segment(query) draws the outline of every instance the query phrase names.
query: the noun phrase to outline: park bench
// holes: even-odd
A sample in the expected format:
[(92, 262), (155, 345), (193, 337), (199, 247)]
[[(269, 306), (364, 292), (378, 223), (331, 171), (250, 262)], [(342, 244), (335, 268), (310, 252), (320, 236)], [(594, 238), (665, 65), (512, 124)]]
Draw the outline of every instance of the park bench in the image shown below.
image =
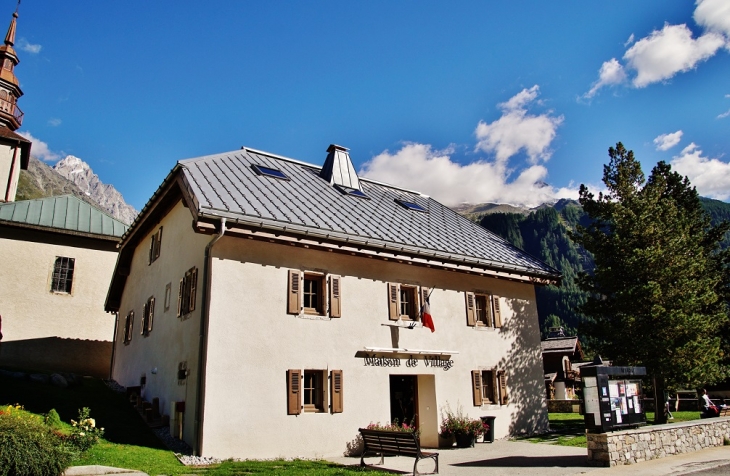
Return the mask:
[(364, 429), (359, 429), (364, 444), (364, 448), (361, 457), (361, 466), (366, 466), (364, 459), (365, 456), (381, 456), (381, 460), (379, 464), (384, 464), (384, 456), (405, 456), (414, 457), (415, 461), (413, 471), (414, 476), (419, 474), (417, 470), (417, 465), (420, 460), (430, 458), (435, 461), (435, 470), (433, 474), (438, 474), (438, 453), (434, 452), (430, 453), (422, 451), (416, 433), (387, 431)]

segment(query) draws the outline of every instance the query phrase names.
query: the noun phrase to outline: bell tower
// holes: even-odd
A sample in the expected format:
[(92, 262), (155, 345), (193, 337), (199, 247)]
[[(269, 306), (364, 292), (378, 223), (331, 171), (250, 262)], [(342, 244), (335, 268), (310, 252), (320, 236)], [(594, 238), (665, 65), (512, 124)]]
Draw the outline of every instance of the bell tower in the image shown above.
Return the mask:
[(2, 46), (0, 46), (0, 125), (3, 125), (13, 131), (17, 130), (21, 126), (23, 118), (23, 113), (17, 105), (17, 100), (24, 94), (19, 86), (19, 82), (14, 73), (14, 68), (18, 65), (19, 60), (13, 47), (15, 40), (18, 14), (16, 9), (12, 16), (10, 24)]
[(0, 202), (14, 202), (21, 169), (27, 169), (29, 165), (31, 142), (15, 132), (22, 125), (23, 113), (17, 105), (17, 101), (23, 94), (19, 86), (19, 82), (14, 73), (14, 69), (19, 62), (14, 46), (18, 14), (16, 8), (2, 46), (0, 46)]

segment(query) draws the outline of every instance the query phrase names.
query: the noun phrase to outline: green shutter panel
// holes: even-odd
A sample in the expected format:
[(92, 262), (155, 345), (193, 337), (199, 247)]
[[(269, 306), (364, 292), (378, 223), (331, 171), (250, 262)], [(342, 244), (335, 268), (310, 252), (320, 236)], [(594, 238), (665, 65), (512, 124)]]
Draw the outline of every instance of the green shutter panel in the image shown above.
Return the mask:
[(467, 325), (473, 327), (476, 325), (475, 312), (476, 314), (475, 307), (475, 297), (474, 293), (466, 292), (465, 295), (466, 307)]
[(399, 284), (395, 283), (388, 283), (387, 287), (388, 291), (389, 315), (389, 320), (398, 320), (400, 316), (399, 293)]

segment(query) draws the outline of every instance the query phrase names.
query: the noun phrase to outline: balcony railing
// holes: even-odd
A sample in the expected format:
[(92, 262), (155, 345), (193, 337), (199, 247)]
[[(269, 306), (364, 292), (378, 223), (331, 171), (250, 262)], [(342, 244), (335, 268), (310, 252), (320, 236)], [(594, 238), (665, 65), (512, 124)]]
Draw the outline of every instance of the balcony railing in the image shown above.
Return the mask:
[(22, 126), (22, 122), (24, 114), (20, 108), (16, 104), (5, 99), (0, 99), (0, 111), (12, 115), (17, 123), (18, 127)]

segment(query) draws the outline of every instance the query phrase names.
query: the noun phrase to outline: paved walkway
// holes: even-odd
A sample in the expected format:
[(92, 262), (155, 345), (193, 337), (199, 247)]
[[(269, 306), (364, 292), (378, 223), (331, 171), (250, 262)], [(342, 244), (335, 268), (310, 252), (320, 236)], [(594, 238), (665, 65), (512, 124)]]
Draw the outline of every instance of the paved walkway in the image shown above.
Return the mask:
[(105, 475), (122, 476), (148, 476), (147, 474), (139, 471), (105, 466), (93, 465), (87, 466), (77, 466), (68, 468), (64, 473), (64, 476), (101, 476)]

